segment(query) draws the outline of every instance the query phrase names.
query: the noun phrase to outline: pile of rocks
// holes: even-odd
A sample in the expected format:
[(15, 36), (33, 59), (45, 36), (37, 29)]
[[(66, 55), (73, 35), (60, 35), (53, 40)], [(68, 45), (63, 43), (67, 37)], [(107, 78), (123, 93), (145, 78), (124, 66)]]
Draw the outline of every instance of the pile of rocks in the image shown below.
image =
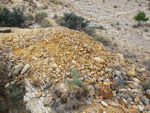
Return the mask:
[[(37, 112), (43, 113), (46, 112), (50, 112), (52, 107), (56, 112), (61, 111), (73, 110), (79, 106), (84, 103), (84, 105), (94, 103), (92, 102), (100, 103), (107, 108), (109, 105), (117, 107), (126, 108), (127, 111), (133, 109), (139, 111), (149, 111), (149, 107), (148, 107), (150, 103), (149, 98), (150, 93), (148, 83), (149, 85), (149, 73), (147, 69), (144, 65), (138, 63), (134, 64), (131, 59), (127, 59), (121, 54), (107, 48), (84, 33), (78, 31), (70, 30), (66, 28), (62, 27), (56, 27), (54, 28), (48, 28), (44, 29), (42, 28), (29, 30), (29, 29), (21, 30), (20, 28), (19, 33), (14, 33), (10, 35), (3, 35), (0, 42), (3, 48), (9, 48), (10, 50), (9, 55), (7, 56), (9, 60), (14, 60), (17, 65), (12, 68), (12, 73), (19, 76), (15, 79), (19, 82), (22, 78), (26, 78), (26, 93), (24, 97), (24, 101), (26, 102), (27, 109), (31, 111), (32, 113)], [(75, 67), (79, 72), (80, 76), (79, 81), (87, 85), (89, 93), (86, 100), (85, 97), (80, 97), (82, 101), (75, 96), (74, 98), (76, 101), (71, 106), (73, 107), (68, 107), (70, 104), (66, 99), (67, 96), (72, 95), (72, 92), (76, 94), (76, 91), (82, 92), (81, 87), (78, 87), (76, 90), (70, 90), (70, 87), (66, 86), (64, 82), (72, 79), (70, 70)], [(146, 79), (148, 81), (143, 83)], [(26, 64), (25, 66), (22, 64)], [(63, 108), (60, 106), (64, 106)]]

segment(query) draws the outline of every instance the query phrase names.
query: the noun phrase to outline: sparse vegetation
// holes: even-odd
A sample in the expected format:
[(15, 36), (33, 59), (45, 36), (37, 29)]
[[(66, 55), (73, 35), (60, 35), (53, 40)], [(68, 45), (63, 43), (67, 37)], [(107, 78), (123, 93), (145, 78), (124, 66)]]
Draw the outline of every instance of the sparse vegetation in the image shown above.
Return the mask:
[(67, 83), (71, 84), (69, 85), (73, 85), (78, 86), (82, 88), (82, 91), (81, 96), (88, 96), (89, 91), (87, 89), (87, 85), (82, 82), (79, 80), (80, 76), (78, 72), (74, 67), (71, 71), (71, 75), (73, 79)]
[(8, 96), (9, 106), (11, 109), (21, 110), (23, 106), (23, 101), (22, 100), (24, 93), (24, 85), (25, 85), (23, 81), (19, 86), (15, 85), (14, 86), (10, 86), (7, 88), (5, 89), (8, 90), (9, 94)]
[(117, 27), (117, 31), (118, 29), (120, 32), (121, 28), (122, 27)]
[(146, 32), (148, 32), (148, 29), (146, 28), (143, 30)]
[(40, 25), (43, 27), (52, 27), (52, 25), (48, 19), (43, 19)]
[(115, 27), (115, 25), (113, 23), (109, 24), (113, 27)]
[(59, 5), (63, 4), (62, 1), (56, 0), (49, 0), (50, 2), (55, 4), (57, 5), (61, 4)]
[(116, 25), (120, 25), (119, 21), (118, 23), (117, 21)]
[(96, 36), (93, 36), (95, 40), (96, 40), (102, 43), (103, 45), (108, 46), (112, 46), (113, 45), (110, 39), (106, 37), (98, 35), (94, 35)]
[(53, 19), (58, 19), (58, 15), (56, 13), (53, 17)]
[(148, 90), (146, 89), (150, 89), (150, 80), (147, 80), (142, 83), (143, 89)]
[(114, 5), (114, 8), (118, 8), (117, 5)]
[(138, 25), (134, 25), (131, 27), (135, 28), (138, 28)]
[(48, 10), (48, 5), (44, 5), (46, 10), (47, 8)]
[(146, 66), (150, 68), (150, 59), (147, 59), (142, 62), (146, 65)]
[(71, 75), (73, 79), (68, 83), (75, 85), (76, 85), (80, 87), (84, 86), (83, 85), (83, 83), (79, 80), (80, 76), (78, 73), (79, 72), (75, 69), (72, 69), (71, 71)]
[(39, 12), (35, 14), (35, 22), (40, 23), (41, 23), (43, 19), (47, 17), (47, 13), (43, 12)]
[(31, 14), (27, 14), (26, 19), (26, 21), (34, 21), (34, 16)]
[(98, 29), (105, 30), (104, 26), (100, 25), (96, 27)]
[(95, 27), (90, 27), (88, 26), (83, 29), (85, 33), (91, 36), (93, 36), (95, 33)]
[(149, 18), (145, 16), (147, 15), (145, 13), (140, 11), (141, 12), (137, 13), (137, 15), (133, 17), (138, 23), (139, 27), (141, 25), (141, 21), (144, 21), (145, 22), (149, 20)]

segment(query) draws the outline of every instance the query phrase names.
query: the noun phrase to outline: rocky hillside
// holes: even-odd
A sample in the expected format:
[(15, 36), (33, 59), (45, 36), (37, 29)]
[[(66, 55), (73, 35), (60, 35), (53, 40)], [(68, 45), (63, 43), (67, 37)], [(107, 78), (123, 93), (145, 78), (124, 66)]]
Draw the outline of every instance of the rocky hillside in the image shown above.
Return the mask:
[(55, 15), (62, 16), (64, 12), (74, 12), (79, 15), (83, 16), (85, 18), (90, 20), (91, 22), (91, 26), (102, 26), (106, 30), (97, 29), (97, 33), (105, 37), (106, 37), (110, 38), (124, 55), (130, 55), (131, 57), (135, 57), (139, 59), (139, 61), (146, 59), (149, 57), (150, 51), (150, 42), (149, 37), (150, 35), (148, 31), (150, 30), (149, 27), (149, 20), (146, 25), (143, 22), (141, 27), (134, 28), (137, 24), (133, 18), (137, 13), (140, 9), (140, 11), (144, 11), (149, 18), (149, 4), (150, 4), (148, 0), (123, 0), (125, 1), (119, 0), (100, 0), (102, 1), (96, 0), (28, 0), (30, 1), (24, 0), (14, 0), (8, 1), (2, 0), (0, 1), (2, 6), (6, 6), (10, 8), (24, 5), (26, 9), (25, 14), (30, 13), (35, 14), (35, 13), (40, 11), (44, 11), (48, 13), (48, 17), (52, 18)]
[[(150, 75), (146, 67), (138, 62), (133, 64), (132, 60), (126, 59), (122, 54), (117, 51), (113, 50), (107, 48), (84, 33), (66, 28), (62, 27), (52, 27), (50, 28), (22, 29), (14, 28), (13, 27), (11, 33), (1, 33), (0, 37), (1, 52), (2, 50), (1, 59), (3, 63), (7, 59), (14, 64), (7, 68), (10, 70), (9, 76), (13, 76), (15, 79), (15, 83), (23, 81), (25, 82), (25, 94), (23, 98), (27, 110), (33, 113), (41, 113), (52, 112), (56, 113), (77, 112), (106, 112), (108, 113), (113, 111), (124, 112), (150, 112), (150, 100), (150, 90), (149, 83)], [(7, 80), (8, 84), (4, 87), (8, 87), (13, 84), (8, 81)], [(0, 70), (3, 70), (3, 66), (1, 66)], [(4, 73), (0, 77), (3, 79)], [(7, 61), (5, 63), (9, 65)]]

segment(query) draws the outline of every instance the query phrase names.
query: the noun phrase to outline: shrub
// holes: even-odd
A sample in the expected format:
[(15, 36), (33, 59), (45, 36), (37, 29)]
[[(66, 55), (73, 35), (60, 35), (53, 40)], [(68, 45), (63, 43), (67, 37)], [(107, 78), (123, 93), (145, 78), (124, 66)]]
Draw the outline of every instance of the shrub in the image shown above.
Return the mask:
[(19, 6), (18, 8), (13, 8), (12, 17), (14, 20), (14, 26), (15, 26), (21, 27), (21, 23), (22, 25), (25, 21), (25, 17), (23, 13), (24, 10), (22, 6), (22, 10)]
[[(89, 93), (89, 92), (87, 88), (87, 84), (85, 84), (79, 80), (80, 76), (78, 72), (75, 68), (72, 68), (71, 71), (71, 75), (73, 79), (67, 83), (71, 84), (69, 85), (79, 86), (81, 88), (82, 88), (81, 96), (83, 96), (87, 97)], [(72, 87), (73, 87), (74, 86), (72, 86)]]
[(91, 36), (93, 36), (95, 33), (95, 27), (88, 27), (88, 26), (84, 28), (83, 31), (87, 34)]
[(98, 35), (95, 35), (94, 38), (95, 40), (100, 42), (105, 46), (112, 46), (113, 45), (110, 39), (106, 37)]
[(39, 12), (35, 14), (35, 22), (40, 23), (41, 23), (43, 19), (47, 17), (47, 13), (43, 12)]
[(63, 16), (59, 16), (61, 17), (58, 17), (57, 21), (56, 19), (57, 24), (62, 25), (60, 26), (65, 26), (65, 21)]
[(0, 13), (0, 23), (2, 27), (7, 26), (5, 27), (10, 26), (9, 24), (11, 20), (11, 13), (5, 6)]
[(142, 62), (146, 65), (146, 66), (150, 68), (150, 59), (147, 59)]
[(49, 0), (50, 2), (56, 4), (56, 5), (60, 4), (61, 6), (63, 4), (62, 1), (56, 0)]
[(23, 26), (21, 25), (25, 23), (25, 17), (23, 13), (23, 7), (22, 9), (19, 7), (15, 8), (14, 7), (12, 12), (10, 11), (9, 11), (5, 6), (0, 13), (0, 23), (2, 27), (21, 27)]
[(58, 23), (61, 25), (67, 27), (71, 29), (78, 30), (80, 30), (86, 27), (87, 26), (89, 26), (87, 25), (91, 22), (85, 19), (81, 16), (77, 16), (76, 14), (72, 12), (73, 13), (64, 13), (64, 17), (61, 18), (57, 21), (63, 21)]
[(143, 30), (146, 32), (150, 31), (146, 28), (146, 29)]
[(138, 25), (134, 25), (131, 27), (135, 28), (138, 28)]
[(142, 6), (140, 3), (139, 6)]
[(109, 24), (113, 27), (115, 27), (115, 25), (113, 23)]
[(26, 21), (34, 21), (34, 16), (31, 14), (27, 14), (26, 19)]
[(120, 25), (119, 21), (118, 23), (117, 21), (116, 25)]
[(150, 80), (147, 80), (143, 82), (142, 85), (143, 89), (148, 90), (146, 89), (150, 89)]
[(44, 5), (45, 9), (48, 9), (48, 5)]
[(121, 30), (121, 27), (117, 27), (117, 30)]
[(19, 85), (20, 86), (16, 85), (10, 86), (7, 88), (5, 89), (8, 90), (9, 93), (8, 94), (9, 107), (12, 109), (19, 110), (21, 110), (23, 106), (23, 102), (24, 88), (25, 84), (23, 80)]
[(57, 19), (58, 17), (56, 13), (53, 17), (53, 19)]
[(49, 21), (48, 19), (43, 19), (40, 25), (43, 27), (51, 27), (52, 25)]
[(79, 75), (77, 70), (76, 69), (72, 69), (71, 74), (71, 75), (73, 79), (74, 80), (70, 81), (70, 84), (76, 85), (80, 87), (84, 85), (83, 84), (79, 79), (80, 75)]
[(145, 22), (149, 20), (149, 18), (145, 16), (147, 15), (145, 13), (140, 11), (141, 12), (137, 13), (137, 15), (133, 17), (138, 23), (139, 27), (141, 25), (141, 21), (145, 21)]
[(115, 6), (114, 4), (114, 8), (117, 8), (116, 4)]
[(98, 29), (105, 30), (104, 26), (100, 25), (100, 26), (95, 27)]

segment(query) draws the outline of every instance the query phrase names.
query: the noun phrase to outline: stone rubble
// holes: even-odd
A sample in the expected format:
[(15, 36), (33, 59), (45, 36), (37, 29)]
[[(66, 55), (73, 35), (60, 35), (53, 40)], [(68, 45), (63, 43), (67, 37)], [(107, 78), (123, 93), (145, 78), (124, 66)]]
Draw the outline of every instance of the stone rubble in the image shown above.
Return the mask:
[[(13, 35), (7, 34), (3, 35), (0, 40), (1, 48), (7, 48), (10, 52), (5, 55), (12, 61), (17, 65), (12, 66), (12, 74), (16, 74), (16, 81), (18, 82), (25, 79), (26, 87), (26, 92), (24, 96), (24, 101), (26, 104), (26, 108), (33, 113), (37, 112), (42, 113), (55, 112), (59, 112), (72, 111), (79, 108), (79, 106), (95, 102), (100, 103), (107, 108), (109, 105), (117, 107), (119, 106), (127, 111), (137, 108), (140, 112), (144, 110), (149, 111), (147, 107), (150, 103), (149, 99), (150, 97), (150, 90), (149, 86), (143, 86), (148, 83), (142, 84), (142, 82), (150, 78), (145, 66), (141, 64), (143, 67), (139, 72), (135, 65), (139, 65), (138, 62), (135, 64), (130, 60), (124, 58), (121, 54), (111, 50), (107, 48), (84, 33), (78, 31), (70, 30), (66, 28), (62, 27), (56, 27), (52, 28), (43, 28), (28, 30), (29, 29), (22, 30), (18, 33), (13, 33)], [(79, 79), (82, 83), (87, 84), (87, 89), (89, 92), (87, 99), (78, 94), (85, 92), (81, 87), (77, 87), (72, 86), (72, 88), (65, 83), (73, 79), (71, 75), (71, 71), (73, 68), (77, 69), (80, 75)], [(141, 73), (145, 73), (145, 75), (141, 76)]]

